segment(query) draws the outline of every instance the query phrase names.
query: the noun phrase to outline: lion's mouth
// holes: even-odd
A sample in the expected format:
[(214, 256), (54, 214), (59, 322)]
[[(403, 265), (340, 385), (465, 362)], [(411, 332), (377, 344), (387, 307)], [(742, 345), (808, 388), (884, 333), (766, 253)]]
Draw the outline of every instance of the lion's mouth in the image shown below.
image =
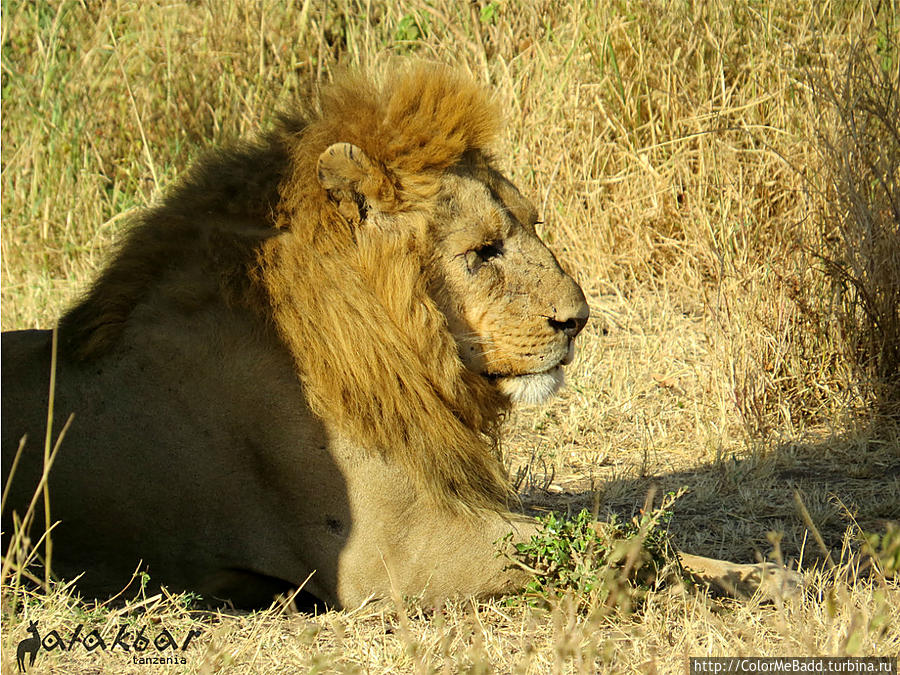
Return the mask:
[(574, 341), (570, 340), (566, 354), (553, 366), (541, 371), (511, 375), (484, 375), (489, 379), (496, 383), (500, 390), (507, 395), (514, 404), (537, 404), (544, 403), (556, 393), (565, 382), (564, 367), (574, 361)]
[(514, 404), (540, 404), (545, 402), (553, 396), (563, 385), (565, 378), (562, 365), (558, 365), (545, 371), (514, 376), (500, 377), (496, 379), (496, 383), (500, 390), (509, 397)]

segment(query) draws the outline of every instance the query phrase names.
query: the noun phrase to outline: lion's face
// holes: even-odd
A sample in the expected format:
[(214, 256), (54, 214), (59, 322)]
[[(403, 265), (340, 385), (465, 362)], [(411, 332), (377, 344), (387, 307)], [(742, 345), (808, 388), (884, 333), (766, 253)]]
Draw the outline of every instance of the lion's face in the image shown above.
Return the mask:
[(443, 177), (433, 224), (432, 295), (447, 318), (448, 325), (459, 346), (459, 354), (466, 366), (494, 381), (516, 403), (539, 403), (552, 396), (564, 382), (563, 369), (574, 357), (574, 340), (588, 319), (589, 309), (580, 286), (560, 268), (556, 258), (535, 233), (536, 211), (512, 184), (491, 168), (469, 168), (464, 172), (449, 173)]
[(563, 369), (574, 357), (574, 340), (586, 323), (590, 312), (581, 288), (563, 269), (535, 232), (536, 210), (507, 179), (487, 164), (482, 156), (470, 156), (441, 175), (438, 186), (412, 210), (395, 209), (394, 184), (357, 146), (340, 142), (328, 148), (318, 160), (318, 178), (347, 219), (380, 234), (415, 231), (429, 284), (429, 290), (457, 343), (461, 359), (469, 369), (490, 379), (515, 403), (541, 403), (555, 393), (564, 382)]

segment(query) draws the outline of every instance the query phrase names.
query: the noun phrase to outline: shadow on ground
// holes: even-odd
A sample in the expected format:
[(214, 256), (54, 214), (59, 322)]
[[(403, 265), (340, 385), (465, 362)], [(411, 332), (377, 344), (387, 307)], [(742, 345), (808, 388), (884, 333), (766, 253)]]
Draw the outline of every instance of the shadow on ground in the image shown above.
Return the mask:
[[(848, 532), (883, 532), (889, 521), (900, 522), (900, 446), (896, 441), (872, 440), (886, 435), (860, 432), (815, 443), (787, 442), (742, 458), (724, 458), (689, 470), (595, 482), (592, 489), (589, 478), (574, 482), (567, 476), (567, 491), (555, 491), (547, 476), (531, 467), (521, 492), (525, 510), (534, 515), (549, 511), (576, 513), (599, 502), (598, 518), (605, 519), (614, 513), (628, 520), (642, 507), (650, 490), (656, 485), (655, 506), (664, 494), (686, 486), (689, 490), (674, 505), (669, 530), (675, 546), (690, 553), (748, 563), (771, 557), (778, 537), (785, 562), (802, 562), (804, 568), (824, 560), (825, 554), (807, 523), (811, 520), (833, 560), (838, 563), (846, 546), (857, 547), (859, 536), (846, 537)], [(799, 500), (806, 508), (808, 519), (804, 516)]]

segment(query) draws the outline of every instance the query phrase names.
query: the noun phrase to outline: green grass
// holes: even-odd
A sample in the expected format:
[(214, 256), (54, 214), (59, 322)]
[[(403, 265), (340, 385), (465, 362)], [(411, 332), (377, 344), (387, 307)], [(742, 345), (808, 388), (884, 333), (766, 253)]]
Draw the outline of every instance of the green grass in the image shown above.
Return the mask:
[[(14, 651), (30, 620), (70, 629), (82, 619), (110, 630), (122, 620), (203, 630), (187, 672), (598, 672), (683, 672), (687, 655), (880, 655), (900, 653), (900, 591), (891, 570), (900, 511), (900, 436), (896, 387), (900, 252), (896, 128), (900, 90), (897, 2), (807, 2), (481, 3), (248, 2), (86, 3), (74, 2), (2, 2), (2, 234), (2, 328), (49, 327), (101, 267), (132, 214), (158, 197), (203, 149), (265, 130), (277, 114), (347, 65), (384, 72), (395, 55), (454, 63), (493, 89), (506, 116), (506, 132), (497, 148), (500, 164), (539, 208), (544, 238), (583, 285), (593, 310), (564, 394), (546, 409), (515, 413), (504, 446), (528, 507), (537, 513), (591, 510), (629, 522), (653, 484), (662, 492), (689, 488), (673, 507), (667, 532), (679, 549), (747, 562), (778, 554), (809, 571), (809, 593), (788, 604), (736, 603), (668, 586), (647, 591), (637, 612), (581, 613), (566, 599), (543, 609), (492, 603), (450, 603), (442, 609), (380, 606), (310, 616), (281, 606), (252, 615), (190, 611), (186, 598), (152, 597), (126, 607), (93, 607), (57, 584), (40, 591), (5, 583), (2, 595), (2, 673), (15, 672)], [(79, 652), (42, 654), (44, 672), (147, 672), (127, 656)]]

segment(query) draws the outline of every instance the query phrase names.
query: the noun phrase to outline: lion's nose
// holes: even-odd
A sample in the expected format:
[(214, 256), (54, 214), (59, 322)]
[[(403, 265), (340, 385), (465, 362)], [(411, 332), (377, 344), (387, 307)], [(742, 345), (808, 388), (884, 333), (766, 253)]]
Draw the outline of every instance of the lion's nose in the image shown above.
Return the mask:
[(587, 316), (578, 316), (569, 318), (564, 321), (549, 319), (549, 323), (554, 329), (562, 332), (570, 338), (574, 339), (582, 330), (586, 325), (588, 318)]
[(586, 325), (590, 315), (590, 309), (582, 290), (572, 278), (567, 276), (565, 278), (569, 286), (563, 295), (566, 299), (562, 304), (554, 306), (551, 315), (548, 319), (549, 324), (554, 330), (562, 332), (570, 339), (574, 339)]

